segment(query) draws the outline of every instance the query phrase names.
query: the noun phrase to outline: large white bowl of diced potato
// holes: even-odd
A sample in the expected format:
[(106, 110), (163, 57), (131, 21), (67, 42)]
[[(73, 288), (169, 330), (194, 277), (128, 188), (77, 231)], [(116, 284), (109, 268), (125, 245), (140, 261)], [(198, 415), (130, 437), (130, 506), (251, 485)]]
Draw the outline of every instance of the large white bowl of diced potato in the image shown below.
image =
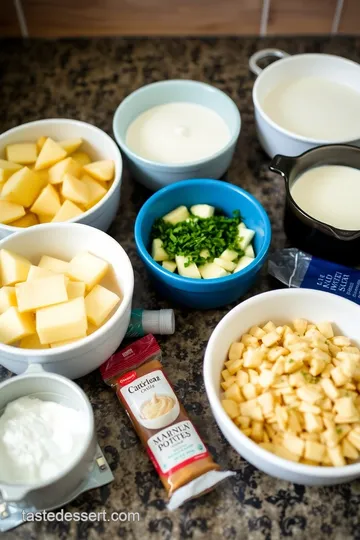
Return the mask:
[(86, 224), (107, 231), (118, 210), (122, 175), (122, 161), (120, 152), (115, 142), (102, 130), (88, 123), (69, 119), (48, 119), (27, 123), (9, 130), (0, 135), (0, 239), (24, 228), (51, 222), (77, 222)]
[(305, 485), (328, 485), (346, 482), (360, 476), (360, 307), (351, 301), (327, 292), (305, 289), (285, 289), (260, 294), (238, 305), (223, 318), (212, 333), (206, 350), (204, 364), (204, 378), (207, 395), (216, 421), (225, 438), (240, 455), (261, 470), (275, 477)]

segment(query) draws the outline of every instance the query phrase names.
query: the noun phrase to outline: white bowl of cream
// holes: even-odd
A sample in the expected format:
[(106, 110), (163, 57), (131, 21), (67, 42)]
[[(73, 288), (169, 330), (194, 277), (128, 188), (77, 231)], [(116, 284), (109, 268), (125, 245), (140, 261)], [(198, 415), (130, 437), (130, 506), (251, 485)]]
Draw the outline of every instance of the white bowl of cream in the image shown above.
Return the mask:
[(173, 423), (179, 415), (180, 411), (179, 403), (174, 393), (168, 394), (158, 394), (154, 393), (150, 396), (147, 396), (145, 400), (141, 404), (136, 414), (135, 412), (137, 421), (147, 429), (161, 429)]
[[(258, 76), (253, 89), (253, 100), (255, 112), (255, 121), (259, 141), (266, 153), (271, 157), (277, 154), (296, 156), (308, 150), (321, 145), (345, 143), (360, 146), (360, 65), (345, 58), (326, 54), (302, 54), (289, 56), (286, 52), (274, 49), (265, 49), (254, 54), (249, 61), (250, 70)], [(268, 57), (281, 58), (262, 70), (258, 62)]]
[(129, 169), (133, 176), (151, 190), (156, 190), (179, 180), (204, 177), (218, 179), (222, 177), (230, 165), (241, 128), (240, 113), (231, 98), (217, 88), (200, 82), (188, 80), (170, 80), (154, 83), (140, 88), (124, 99), (115, 112), (113, 123), (113, 129), (116, 140), (127, 158)]

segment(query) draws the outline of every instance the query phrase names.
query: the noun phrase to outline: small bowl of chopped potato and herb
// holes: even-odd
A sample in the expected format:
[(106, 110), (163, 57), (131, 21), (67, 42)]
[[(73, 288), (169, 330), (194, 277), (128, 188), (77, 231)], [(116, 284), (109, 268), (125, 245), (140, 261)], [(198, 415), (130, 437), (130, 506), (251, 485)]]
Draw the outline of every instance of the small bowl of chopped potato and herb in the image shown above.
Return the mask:
[(68, 119), (50, 119), (31, 122), (11, 129), (0, 135), (0, 239), (24, 228), (51, 222), (77, 222), (86, 224), (106, 231), (115, 217), (119, 204), (122, 173), (122, 159), (116, 144), (107, 134), (98, 128), (84, 122)]
[(195, 179), (182, 181), (162, 189), (149, 198), (138, 214), (135, 225), (135, 240), (139, 254), (159, 292), (177, 303), (200, 309), (210, 309), (231, 303), (245, 294), (254, 282), (266, 259), (271, 239), (271, 226), (267, 215), (261, 204), (251, 195), (241, 188), (225, 182), (207, 179)]
[(262, 471), (279, 478), (304, 485), (330, 485), (352, 480), (360, 476), (360, 353), (359, 326), (360, 308), (357, 304), (327, 292), (304, 289), (285, 289), (260, 294), (238, 305), (223, 318), (212, 333), (206, 349), (204, 364), (204, 379), (206, 391), (216, 422), (227, 440), (240, 455)]

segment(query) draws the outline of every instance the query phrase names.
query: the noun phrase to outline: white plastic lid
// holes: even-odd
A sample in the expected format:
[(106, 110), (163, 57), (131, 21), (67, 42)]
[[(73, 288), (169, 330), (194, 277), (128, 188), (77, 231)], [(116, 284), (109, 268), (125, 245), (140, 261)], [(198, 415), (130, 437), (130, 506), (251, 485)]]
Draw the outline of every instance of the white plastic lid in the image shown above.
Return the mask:
[(175, 330), (175, 322), (174, 311), (171, 309), (163, 309), (159, 310), (144, 310), (142, 316), (142, 324), (144, 332), (147, 333), (166, 335), (174, 334)]

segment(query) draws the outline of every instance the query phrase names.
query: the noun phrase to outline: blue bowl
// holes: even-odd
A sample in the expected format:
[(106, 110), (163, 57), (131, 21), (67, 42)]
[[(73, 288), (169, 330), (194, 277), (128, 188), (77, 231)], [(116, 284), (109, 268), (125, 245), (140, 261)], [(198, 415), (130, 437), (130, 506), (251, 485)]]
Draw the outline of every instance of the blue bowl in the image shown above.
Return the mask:
[[(233, 302), (243, 296), (253, 284), (266, 259), (271, 239), (271, 227), (268, 216), (262, 205), (248, 192), (234, 185), (221, 181), (206, 179), (192, 179), (178, 182), (162, 189), (150, 197), (140, 210), (135, 223), (135, 240), (138, 252), (157, 290), (175, 303), (179, 303), (192, 308), (203, 309), (209, 309), (219, 307)], [(247, 227), (256, 231), (253, 243), (256, 256), (253, 262), (241, 271), (222, 278), (198, 280), (184, 277), (170, 272), (154, 261), (149, 252), (151, 229), (155, 220), (181, 205), (190, 206), (199, 203), (204, 203), (214, 206), (223, 211), (225, 215), (232, 216), (233, 210), (239, 210)]]

